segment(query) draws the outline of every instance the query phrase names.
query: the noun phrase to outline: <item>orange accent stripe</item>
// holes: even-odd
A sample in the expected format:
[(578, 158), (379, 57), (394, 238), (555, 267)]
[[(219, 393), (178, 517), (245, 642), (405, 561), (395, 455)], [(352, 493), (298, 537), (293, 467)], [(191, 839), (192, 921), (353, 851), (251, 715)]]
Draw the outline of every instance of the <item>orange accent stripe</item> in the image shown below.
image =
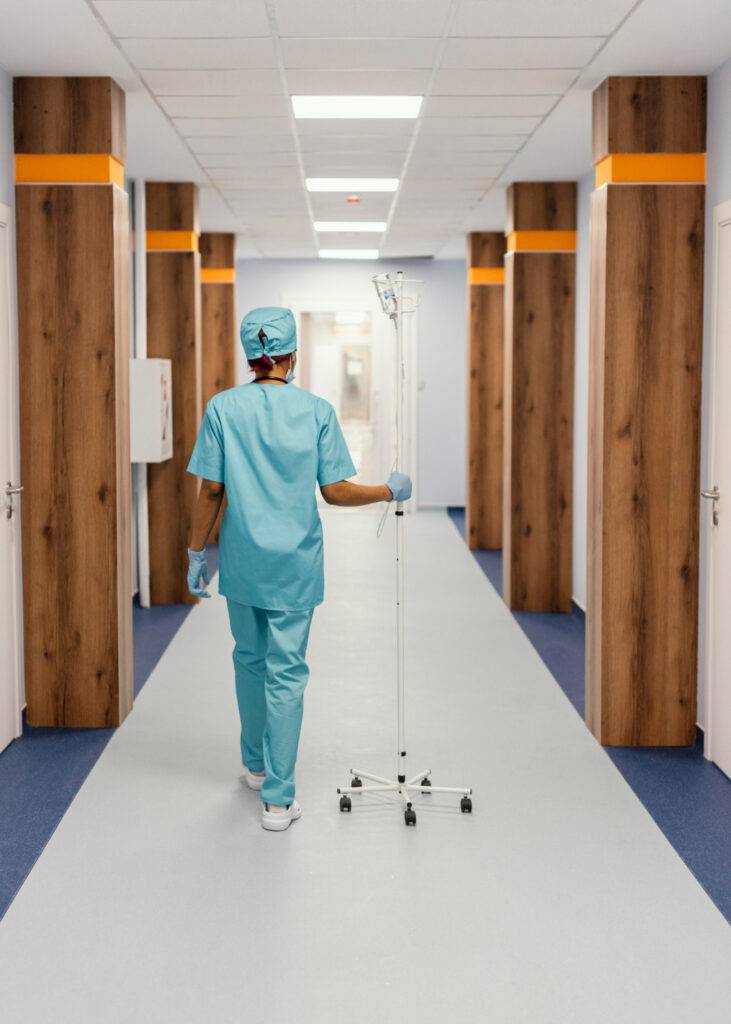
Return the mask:
[(235, 268), (201, 268), (201, 282), (208, 284), (235, 283)]
[(478, 267), (468, 268), (468, 285), (500, 285), (504, 283), (504, 267), (492, 267), (486, 268)]
[(183, 231), (146, 231), (146, 250), (161, 251), (198, 251), (199, 236), (197, 232)]
[(124, 189), (124, 165), (110, 154), (16, 154), (15, 160), (16, 180), (17, 184), (52, 183), (85, 184), (114, 184)]
[(507, 252), (522, 251), (541, 251), (545, 252), (562, 251), (574, 251), (576, 247), (576, 232), (564, 230), (548, 230), (544, 231), (514, 231), (507, 236)]
[(595, 169), (597, 188), (609, 183), (705, 183), (705, 153), (631, 153), (629, 154), (610, 154), (597, 163)]

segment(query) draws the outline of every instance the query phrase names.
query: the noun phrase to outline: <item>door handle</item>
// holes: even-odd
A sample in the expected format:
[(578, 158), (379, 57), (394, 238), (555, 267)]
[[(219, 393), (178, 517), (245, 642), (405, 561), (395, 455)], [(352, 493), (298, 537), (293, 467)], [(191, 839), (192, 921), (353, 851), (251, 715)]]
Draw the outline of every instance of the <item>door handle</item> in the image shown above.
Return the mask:
[(702, 498), (713, 501), (712, 521), (714, 526), (719, 526), (719, 516), (718, 503), (720, 499), (720, 492), (717, 486), (714, 486), (712, 490), (701, 490), (700, 494)]
[(8, 481), (6, 486), (5, 493), (7, 498), (6, 509), (6, 517), (9, 521), (12, 517), (14, 509), (13, 502), (13, 495), (20, 494), (24, 489), (22, 485), (13, 486), (11, 481)]

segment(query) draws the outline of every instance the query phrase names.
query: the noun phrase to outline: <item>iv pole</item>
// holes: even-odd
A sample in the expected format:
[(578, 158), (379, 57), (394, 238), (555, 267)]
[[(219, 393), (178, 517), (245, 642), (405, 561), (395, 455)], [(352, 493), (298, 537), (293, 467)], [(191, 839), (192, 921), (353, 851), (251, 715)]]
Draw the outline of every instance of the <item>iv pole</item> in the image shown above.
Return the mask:
[[(412, 797), (416, 794), (447, 793), (461, 795), (460, 810), (464, 813), (472, 812), (471, 787), (434, 787), (431, 782), (431, 769), (426, 769), (407, 779), (406, 770), (404, 612), (405, 583), (404, 510), (402, 502), (397, 502), (394, 511), (396, 519), (396, 640), (397, 732), (396, 779), (389, 779), (351, 767), (352, 783), (337, 790), (340, 795), (340, 810), (350, 812), (352, 808), (352, 797), (395, 792), (402, 798), (406, 826), (416, 825), (416, 817)], [(384, 312), (394, 324), (396, 336), (397, 379), (396, 394), (396, 468), (403, 469), (404, 403), (405, 368), (403, 316), (415, 310), (404, 308), (403, 273), (399, 271), (394, 278), (390, 275), (377, 275), (373, 280)], [(364, 779), (372, 784), (363, 785)]]

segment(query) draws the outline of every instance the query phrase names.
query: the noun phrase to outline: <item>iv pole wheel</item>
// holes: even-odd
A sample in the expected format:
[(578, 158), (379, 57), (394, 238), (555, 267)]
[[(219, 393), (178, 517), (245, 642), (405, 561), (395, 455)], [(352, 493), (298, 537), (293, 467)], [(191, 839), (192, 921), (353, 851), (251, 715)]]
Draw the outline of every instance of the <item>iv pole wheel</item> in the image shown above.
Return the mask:
[(416, 826), (416, 814), (410, 804), (408, 804), (406, 809), (404, 812), (404, 817), (406, 826)]
[(470, 797), (464, 796), (461, 800), (460, 805), (460, 809), (462, 813), (472, 813), (472, 801)]
[[(420, 784), (423, 787), (431, 787), (432, 784), (430, 779), (426, 777), (423, 777)], [(431, 794), (425, 793), (423, 794), (425, 795), (429, 795)]]
[(352, 803), (350, 797), (346, 795), (342, 795), (340, 799), (340, 812), (346, 812), (344, 811), (350, 812), (352, 808)]
[(362, 787), (363, 784), (362, 779), (357, 776), (355, 776), (352, 780), (350, 784), (353, 787)]

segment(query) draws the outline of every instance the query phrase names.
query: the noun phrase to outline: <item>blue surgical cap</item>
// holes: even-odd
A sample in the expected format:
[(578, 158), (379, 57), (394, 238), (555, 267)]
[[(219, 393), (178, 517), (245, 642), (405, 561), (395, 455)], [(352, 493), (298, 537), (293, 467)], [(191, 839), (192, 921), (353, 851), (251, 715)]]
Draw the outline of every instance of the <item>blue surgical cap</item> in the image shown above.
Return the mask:
[(240, 335), (247, 360), (256, 360), (265, 355), (271, 358), (288, 354), (297, 349), (296, 323), (292, 312), (289, 308), (275, 307), (263, 307), (249, 311), (241, 322)]

